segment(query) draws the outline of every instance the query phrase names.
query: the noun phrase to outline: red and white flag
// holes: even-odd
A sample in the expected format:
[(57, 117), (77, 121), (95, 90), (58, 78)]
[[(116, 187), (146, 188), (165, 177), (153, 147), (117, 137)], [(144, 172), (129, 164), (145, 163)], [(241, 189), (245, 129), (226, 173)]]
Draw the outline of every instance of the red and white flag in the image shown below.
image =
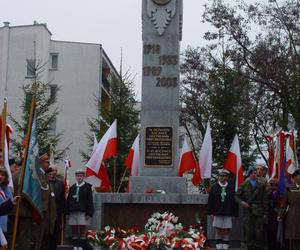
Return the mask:
[(286, 170), (289, 174), (293, 174), (298, 168), (298, 162), (295, 147), (295, 142), (294, 135), (292, 132), (288, 134), (288, 136), (286, 146), (286, 167), (285, 165)]
[(98, 144), (90, 159), (86, 165), (86, 176), (85, 181), (90, 184), (95, 186), (98, 187), (101, 185), (101, 181), (104, 181), (103, 174), (103, 169), (100, 169), (104, 167), (103, 161), (104, 161), (111, 157), (116, 157), (117, 155), (117, 121), (115, 120), (108, 130), (106, 132)]
[[(13, 183), (11, 170), (9, 164), (9, 142), (13, 131), (12, 127), (8, 124), (6, 124), (5, 131), (4, 145), (3, 160), (3, 164), (8, 174), (9, 183), (8, 184), (9, 187), (13, 188)], [(0, 116), (0, 127), (1, 129), (0, 134), (0, 138), (2, 138), (2, 119)]]
[(69, 189), (70, 187), (68, 175), (69, 173), (69, 169), (71, 166), (71, 161), (69, 160), (65, 160), (65, 164), (64, 179), (64, 184), (65, 198), (67, 199), (69, 193)]
[(270, 182), (273, 178), (278, 178), (278, 180), (280, 176), (280, 172), (284, 162), (284, 156), (285, 138), (285, 132), (283, 131), (281, 131), (276, 134), (276, 138), (275, 149), (274, 158), (271, 176), (270, 177), (268, 181)]
[(182, 177), (184, 173), (188, 171), (196, 168), (196, 161), (192, 151), (189, 146), (187, 141), (186, 137), (185, 137), (183, 145), (181, 152), (177, 176)]
[(237, 191), (240, 186), (244, 181), (243, 171), (241, 157), (239, 142), (239, 140), (237, 135), (235, 135), (235, 136), (228, 154), (224, 164), (224, 168), (228, 170), (236, 176), (235, 191)]
[(139, 134), (135, 139), (133, 144), (124, 162), (124, 164), (129, 170), (130, 168), (130, 176), (138, 176), (138, 170), (140, 157), (139, 150)]
[[(139, 134), (135, 139), (131, 148), (124, 162), (124, 164), (129, 170), (130, 168), (130, 176), (138, 176), (138, 171), (140, 158), (139, 141)], [(126, 190), (126, 192), (129, 192), (129, 181)]]

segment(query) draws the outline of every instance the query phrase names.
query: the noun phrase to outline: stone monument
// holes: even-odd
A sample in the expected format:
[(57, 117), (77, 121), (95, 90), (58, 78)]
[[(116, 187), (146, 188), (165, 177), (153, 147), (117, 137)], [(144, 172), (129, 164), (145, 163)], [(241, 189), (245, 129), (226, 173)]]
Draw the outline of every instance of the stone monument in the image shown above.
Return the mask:
[(141, 160), (139, 168), (139, 177), (131, 177), (131, 182), (130, 190), (134, 193), (144, 193), (147, 188), (161, 189), (169, 193), (187, 193), (185, 178), (176, 177), (178, 169), (178, 153), (179, 149), (178, 144), (179, 136), (178, 134), (179, 122), (179, 57), (180, 43), (182, 35), (182, 0), (143, 0), (142, 5), (142, 27), (143, 49), (142, 86), (141, 130)]
[[(185, 178), (177, 177), (178, 159), (178, 143), (179, 137), (178, 133), (179, 123), (179, 44), (181, 39), (182, 17), (182, 0), (142, 0), (142, 13), (143, 61), (141, 131), (141, 160), (139, 168), (139, 176), (130, 177), (130, 193), (98, 193), (94, 195), (95, 211), (92, 228), (98, 228), (107, 225), (130, 226), (143, 227), (152, 213), (160, 211), (169, 211), (179, 216), (184, 226), (195, 222), (195, 217), (197, 213), (205, 224), (206, 220), (206, 211), (207, 195), (188, 195)], [(165, 190), (167, 194), (146, 194), (148, 188)]]

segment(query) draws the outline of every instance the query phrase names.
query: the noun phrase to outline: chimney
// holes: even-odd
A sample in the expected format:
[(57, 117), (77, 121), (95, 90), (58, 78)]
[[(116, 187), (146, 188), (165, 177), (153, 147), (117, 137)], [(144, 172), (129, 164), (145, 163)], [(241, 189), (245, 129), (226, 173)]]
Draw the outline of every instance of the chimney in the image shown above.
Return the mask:
[(10, 22), (6, 21), (7, 22), (3, 22), (4, 26), (5, 27), (9, 27)]

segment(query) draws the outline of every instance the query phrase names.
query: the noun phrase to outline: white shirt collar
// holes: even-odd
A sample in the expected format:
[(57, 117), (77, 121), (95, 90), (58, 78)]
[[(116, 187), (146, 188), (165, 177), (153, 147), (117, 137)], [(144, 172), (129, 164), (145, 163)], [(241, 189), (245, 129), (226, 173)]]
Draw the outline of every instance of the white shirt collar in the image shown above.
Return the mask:
[(83, 182), (79, 184), (77, 182), (76, 185), (77, 187), (81, 187), (85, 184), (84, 180)]
[(219, 181), (218, 180), (218, 184), (222, 187), (227, 187), (228, 183), (229, 182), (227, 182), (223, 184)]

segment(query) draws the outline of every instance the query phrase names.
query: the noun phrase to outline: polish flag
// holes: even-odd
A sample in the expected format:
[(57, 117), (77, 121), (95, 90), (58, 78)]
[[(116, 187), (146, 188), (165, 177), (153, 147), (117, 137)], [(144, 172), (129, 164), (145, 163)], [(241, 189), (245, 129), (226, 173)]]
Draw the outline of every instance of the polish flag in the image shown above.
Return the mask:
[(242, 164), (241, 160), (241, 156), (239, 142), (238, 137), (236, 134), (235, 136), (228, 154), (225, 161), (224, 166), (224, 168), (228, 170), (236, 176), (235, 191), (237, 191), (241, 184), (244, 180)]
[(282, 131), (281, 131), (276, 134), (276, 142), (275, 149), (274, 158), (271, 176), (270, 177), (268, 181), (270, 182), (273, 178), (279, 178), (280, 176), (281, 169), (283, 165), (284, 161), (284, 153), (285, 137), (285, 133)]
[(295, 150), (295, 142), (293, 133), (292, 133), (288, 134), (288, 135), (286, 147), (286, 164), (285, 168), (286, 168), (288, 173), (291, 174), (292, 174), (298, 169), (298, 165), (297, 156)]
[(130, 176), (138, 176), (138, 170), (140, 157), (139, 152), (139, 134), (135, 139), (133, 144), (124, 162), (124, 164), (129, 170), (130, 168)]
[[(96, 176), (93, 178), (98, 178), (100, 183), (101, 180), (100, 189), (101, 190), (111, 190), (111, 184), (108, 173), (107, 172), (105, 164), (102, 162), (99, 173), (97, 177)], [(95, 133), (94, 134), (94, 142), (92, 154), (96, 151), (98, 143)], [(88, 168), (89, 175), (93, 176), (93, 172), (89, 169)]]
[(117, 122), (116, 119), (104, 135), (98, 144), (90, 159), (86, 165), (86, 176), (85, 181), (90, 184), (96, 186), (100, 186), (101, 182), (106, 180), (103, 176), (104, 170), (103, 171), (104, 164), (102, 164), (103, 162), (111, 157), (116, 157), (117, 155)]
[(64, 179), (64, 186), (65, 198), (67, 199), (69, 192), (70, 185), (69, 182), (69, 169), (71, 166), (71, 162), (72, 161), (68, 160), (63, 161), (65, 162), (65, 166)]
[(178, 172), (177, 176), (182, 177), (185, 172), (196, 168), (197, 165), (192, 151), (189, 146), (187, 142), (187, 139), (185, 138), (181, 152), (179, 164)]
[[(138, 170), (140, 158), (139, 147), (139, 134), (134, 141), (134, 142), (124, 162), (124, 164), (129, 170), (130, 168), (130, 176), (138, 176)], [(126, 192), (129, 192), (129, 181), (126, 190)]]
[[(13, 188), (12, 174), (10, 169), (9, 162), (9, 144), (11, 136), (13, 131), (12, 127), (8, 124), (6, 124), (4, 136), (4, 142), (3, 159), (3, 164), (8, 174), (9, 183), (8, 184), (9, 187)], [(0, 117), (0, 137), (2, 140), (2, 117)]]

